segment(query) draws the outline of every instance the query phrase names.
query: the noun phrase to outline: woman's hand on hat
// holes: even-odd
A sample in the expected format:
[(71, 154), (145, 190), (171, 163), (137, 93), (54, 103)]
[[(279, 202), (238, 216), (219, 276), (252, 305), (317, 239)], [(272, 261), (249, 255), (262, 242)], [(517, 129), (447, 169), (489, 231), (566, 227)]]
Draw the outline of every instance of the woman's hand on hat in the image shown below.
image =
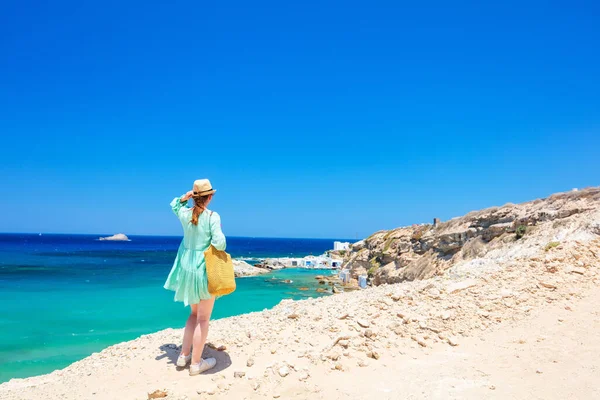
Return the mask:
[(193, 195), (193, 191), (188, 191), (186, 194), (181, 197), (181, 202), (185, 202), (189, 200)]

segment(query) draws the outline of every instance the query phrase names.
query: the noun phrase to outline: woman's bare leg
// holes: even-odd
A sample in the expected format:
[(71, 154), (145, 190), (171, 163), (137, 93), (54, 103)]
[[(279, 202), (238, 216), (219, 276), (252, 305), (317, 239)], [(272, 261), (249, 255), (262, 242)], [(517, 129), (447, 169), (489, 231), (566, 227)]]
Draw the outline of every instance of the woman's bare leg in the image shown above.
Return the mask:
[(193, 341), (192, 364), (196, 364), (200, 363), (205, 343), (208, 335), (209, 323), (215, 300), (214, 296), (211, 300), (201, 300), (197, 307), (196, 324), (193, 335)]
[(194, 330), (197, 324), (196, 319), (198, 304), (193, 304), (189, 306), (191, 307), (191, 311), (186, 323), (184, 333), (181, 354), (185, 356), (189, 355), (191, 350), (194, 333)]

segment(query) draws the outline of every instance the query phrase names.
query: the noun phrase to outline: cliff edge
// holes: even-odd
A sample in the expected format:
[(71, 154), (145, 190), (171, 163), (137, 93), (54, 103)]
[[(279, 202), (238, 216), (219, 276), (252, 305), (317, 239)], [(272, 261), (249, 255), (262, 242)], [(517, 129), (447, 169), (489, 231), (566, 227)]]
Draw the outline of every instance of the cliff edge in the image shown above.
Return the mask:
[(588, 240), (600, 233), (600, 188), (589, 188), (582, 190), (555, 194), (549, 197), (520, 204), (510, 204), (472, 212), (462, 217), (454, 218), (448, 221), (399, 228), (387, 231), (380, 231), (353, 245), (344, 260), (344, 267), (349, 269), (354, 280), (360, 275), (368, 275), (374, 285), (430, 278), (442, 274), (452, 267), (473, 272), (491, 270), (503, 263), (534, 256), (540, 247), (549, 249), (571, 241)]

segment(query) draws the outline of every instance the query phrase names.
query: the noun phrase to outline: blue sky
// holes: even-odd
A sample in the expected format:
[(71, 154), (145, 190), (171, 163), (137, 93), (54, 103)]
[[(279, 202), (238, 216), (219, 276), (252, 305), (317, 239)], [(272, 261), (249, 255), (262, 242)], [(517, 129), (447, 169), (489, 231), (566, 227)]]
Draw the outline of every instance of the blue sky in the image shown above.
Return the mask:
[(179, 234), (181, 229), (167, 207), (170, 200), (190, 189), (193, 179), (209, 177), (218, 190), (212, 208), (220, 212), (226, 234), (240, 236), (360, 238), (380, 229), (459, 216), (473, 209), (528, 200), (577, 187), (600, 185), (600, 23), (600, 6), (593, 1), (418, 2), (381, 1), (229, 2), (42, 2), (14, 1), (0, 5), (0, 232)]

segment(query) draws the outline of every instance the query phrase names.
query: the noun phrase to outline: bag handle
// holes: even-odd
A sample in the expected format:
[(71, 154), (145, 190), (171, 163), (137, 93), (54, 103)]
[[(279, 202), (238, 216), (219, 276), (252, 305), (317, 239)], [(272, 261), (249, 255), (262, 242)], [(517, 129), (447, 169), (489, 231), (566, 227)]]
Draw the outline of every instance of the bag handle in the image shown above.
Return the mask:
[(210, 211), (209, 218), (209, 230), (211, 239), (211, 243), (209, 247), (212, 246), (212, 229), (211, 220), (213, 213), (213, 211), (212, 210), (208, 210)]

